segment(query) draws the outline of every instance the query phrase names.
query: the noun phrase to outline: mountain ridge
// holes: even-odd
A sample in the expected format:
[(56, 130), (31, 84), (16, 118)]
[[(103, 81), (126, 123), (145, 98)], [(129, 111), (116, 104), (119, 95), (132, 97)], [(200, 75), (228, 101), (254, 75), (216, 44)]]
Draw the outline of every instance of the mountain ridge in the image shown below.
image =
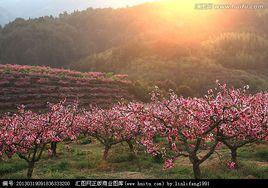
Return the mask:
[(268, 14), (261, 10), (217, 11), (197, 11), (191, 17), (190, 13), (185, 15), (179, 11), (180, 7), (164, 6), (158, 3), (147, 3), (141, 5), (117, 9), (108, 8), (100, 9), (90, 9), (62, 14), (57, 18), (49, 16), (26, 20), (22, 19), (17, 19), (4, 27), (0, 31), (0, 64), (41, 65), (57, 68), (70, 68), (83, 71), (112, 72), (122, 74), (129, 74), (132, 81), (137, 83), (141, 96), (145, 96), (156, 85), (165, 90), (172, 89), (180, 94), (188, 96), (194, 95), (199, 96), (204, 94), (208, 88), (214, 87), (215, 81), (217, 79), (235, 86), (250, 85), (252, 92), (260, 91), (268, 88), (268, 28), (266, 23), (268, 19)]
[(114, 1), (108, 0), (100, 0), (96, 1), (88, 0), (35, 0), (12, 0), (6, 1), (2, 0), (0, 3), (0, 7), (6, 8), (4, 9), (10, 13), (9, 15), (4, 12), (0, 15), (0, 25), (4, 25), (13, 20), (17, 18), (24, 18), (24, 19), (41, 17), (42, 16), (57, 16), (61, 13), (66, 12), (70, 13), (76, 10), (84, 10), (90, 7), (97, 8), (111, 7), (115, 8), (122, 7), (129, 5), (129, 6), (141, 3), (146, 0), (112, 0)]

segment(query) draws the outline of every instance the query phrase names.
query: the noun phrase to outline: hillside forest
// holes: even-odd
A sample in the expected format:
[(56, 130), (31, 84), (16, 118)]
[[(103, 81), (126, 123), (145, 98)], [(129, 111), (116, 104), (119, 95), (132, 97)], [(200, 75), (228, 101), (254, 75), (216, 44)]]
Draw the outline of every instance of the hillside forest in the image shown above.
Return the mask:
[(185, 96), (200, 96), (209, 88), (214, 87), (216, 79), (236, 86), (251, 85), (251, 91), (258, 91), (267, 89), (268, 85), (268, 37), (268, 13), (266, 9), (256, 10), (201, 10), (183, 11), (175, 6), (166, 6), (166, 2), (147, 3), (131, 7), (114, 9), (110, 8), (97, 9), (89, 8), (84, 11), (76, 11), (72, 13), (63, 12), (57, 17), (47, 16), (27, 20), (19, 18), (0, 28), (0, 64), (38, 65), (49, 66), (55, 68), (66, 68), (84, 72), (91, 71), (104, 72), (112, 74), (128, 74), (131, 81), (135, 84), (137, 95), (143, 100), (148, 100), (148, 93), (156, 85), (167, 92), (170, 88)]

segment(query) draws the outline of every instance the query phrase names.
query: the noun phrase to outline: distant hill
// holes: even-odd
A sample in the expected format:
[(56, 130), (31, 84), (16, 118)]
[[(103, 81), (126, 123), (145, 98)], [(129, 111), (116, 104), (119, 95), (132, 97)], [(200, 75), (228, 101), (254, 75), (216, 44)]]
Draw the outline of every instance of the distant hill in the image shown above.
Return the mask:
[[(96, 9), (90, 8), (83, 11), (76, 11), (70, 14), (62, 13), (56, 18), (52, 16), (45, 16), (29, 20), (17, 19), (0, 29), (0, 64), (43, 65), (55, 68), (69, 68), (81, 71), (113, 72), (120, 74), (128, 74), (132, 82), (139, 88), (140, 96), (145, 96), (156, 84), (165, 90), (172, 89), (183, 95), (201, 95), (209, 88), (213, 87), (216, 79), (237, 86), (249, 84), (252, 92), (268, 89), (268, 27), (267, 23), (268, 17), (268, 9), (252, 10), (212, 10), (208, 11), (192, 10), (185, 11), (177, 4), (172, 6), (165, 1), (148, 3), (130, 7), (116, 9), (108, 8)], [(181, 2), (176, 0), (169, 0), (174, 3)], [(268, 1), (257, 0), (264, 3)]]
[(61, 69), (52, 69), (47, 67), (8, 65), (0, 65), (0, 112), (5, 112), (15, 110), (17, 106), (22, 104), (29, 108), (38, 110), (44, 108), (47, 104), (47, 102), (56, 103), (65, 99), (69, 102), (78, 100), (80, 107), (89, 107), (89, 105), (98, 105), (107, 106), (116, 102), (123, 98), (127, 100), (133, 100), (134, 98), (130, 91), (133, 88), (131, 84), (124, 75), (115, 75), (93, 72), (84, 73)]
[(84, 10), (90, 7), (96, 8), (111, 7), (115, 8), (120, 7), (125, 7), (123, 6), (138, 4), (143, 2), (146, 0), (0, 0), (0, 7), (4, 7), (4, 10), (0, 8), (0, 25), (3, 25), (9, 22), (14, 20), (16, 18), (23, 18), (27, 19), (30, 18), (34, 18), (42, 16), (50, 15), (57, 16), (65, 11), (69, 13), (75, 10)]
[[(268, 89), (268, 40), (252, 34), (240, 33), (227, 33), (211, 39), (202, 43), (200, 47), (194, 47), (190, 45), (164, 41), (158, 41), (147, 43), (135, 42), (110, 49), (104, 52), (92, 55), (71, 64), (71, 69), (83, 71), (89, 71), (114, 72), (118, 74), (128, 74), (130, 79), (139, 85), (141, 84), (146, 88), (152, 88), (156, 85), (162, 89), (167, 91), (172, 89), (178, 93), (187, 96), (204, 94), (208, 89), (215, 86), (215, 80), (220, 80), (234, 86), (239, 87), (249, 84), (252, 92)], [(229, 50), (229, 45), (223, 46), (227, 43), (234, 42), (238, 44), (235, 49), (235, 44), (232, 44), (231, 53)], [(249, 41), (256, 41), (255, 46)]]

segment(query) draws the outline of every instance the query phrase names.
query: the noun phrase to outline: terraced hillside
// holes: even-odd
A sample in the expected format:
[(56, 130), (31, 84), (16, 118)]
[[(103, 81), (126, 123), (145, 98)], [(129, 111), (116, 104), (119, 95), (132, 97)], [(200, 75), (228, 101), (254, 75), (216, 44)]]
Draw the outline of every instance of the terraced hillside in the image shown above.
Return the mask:
[(53, 69), (48, 67), (32, 66), (6, 65), (0, 65), (0, 112), (12, 111), (17, 108), (18, 105), (23, 104), (28, 108), (35, 109), (42, 109), (49, 102), (58, 102), (61, 100), (73, 101), (78, 99), (80, 106), (86, 106), (90, 104), (107, 105), (115, 102), (123, 98), (128, 100), (134, 97), (130, 94), (131, 84), (127, 79), (127, 75), (115, 75), (96, 72), (90, 72), (84, 73), (62, 69)]

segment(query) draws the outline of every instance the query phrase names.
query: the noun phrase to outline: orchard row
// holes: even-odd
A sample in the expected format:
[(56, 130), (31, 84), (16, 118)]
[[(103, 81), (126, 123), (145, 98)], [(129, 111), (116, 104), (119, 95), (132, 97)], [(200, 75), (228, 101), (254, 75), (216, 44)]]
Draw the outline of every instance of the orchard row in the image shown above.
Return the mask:
[(110, 81), (114, 79), (121, 81), (126, 81), (127, 75), (114, 75), (109, 73), (93, 72), (86, 72), (84, 73), (77, 71), (66, 69), (53, 68), (42, 66), (38, 66), (18, 65), (7, 64), (5, 65), (0, 65), (0, 71), (1, 73), (5, 73), (17, 75), (23, 74), (26, 75), (31, 75), (38, 76), (38, 75), (54, 77), (55, 78), (60, 77), (60, 78), (64, 77), (70, 79), (74, 81), (83, 80), (88, 80), (86, 81), (97, 79), (97, 80), (101, 80)]
[(134, 97), (130, 93), (133, 84), (126, 80), (126, 75), (115, 75), (107, 73), (90, 72), (86, 73), (79, 72), (63, 69), (55, 69), (47, 67), (12, 65), (0, 65), (0, 112), (15, 111), (17, 106), (23, 104), (28, 108), (36, 110), (43, 109), (48, 101), (52, 103), (56, 103), (67, 98), (70, 102), (78, 98), (80, 106), (88, 106), (88, 104), (104, 105), (111, 104), (123, 98), (131, 101)]
[(16, 114), (7, 114), (0, 119), (0, 155), (2, 158), (11, 157), (16, 154), (28, 163), (28, 168), (27, 177), (31, 178), (36, 163), (42, 158), (42, 154), (47, 150), (52, 156), (56, 155), (57, 143), (69, 140), (76, 141), (79, 135), (83, 135), (97, 139), (104, 147), (103, 160), (106, 160), (111, 147), (119, 143), (127, 142), (131, 150), (133, 150), (133, 144), (141, 145), (149, 154), (162, 156), (165, 160), (164, 169), (173, 168), (175, 160), (179, 157), (188, 157), (192, 165), (195, 179), (202, 178), (201, 174), (200, 165), (212, 156), (213, 153), (224, 145), (230, 149), (231, 155), (230, 168), (238, 168), (237, 153), (237, 149), (247, 144), (257, 142), (266, 142), (268, 139), (268, 92), (262, 92), (255, 94), (247, 94), (247, 87), (240, 89), (229, 88), (224, 84), (218, 84), (217, 88), (209, 90), (207, 94), (204, 98), (183, 98), (170, 91), (169, 97), (162, 97), (160, 92), (156, 89), (151, 96), (151, 102), (146, 104), (137, 102), (129, 103), (119, 103), (108, 109), (92, 106), (86, 110), (79, 107), (77, 102), (71, 105), (66, 105), (64, 101), (55, 105), (49, 105), (49, 110), (45, 113), (37, 113), (25, 109), (22, 105)]

